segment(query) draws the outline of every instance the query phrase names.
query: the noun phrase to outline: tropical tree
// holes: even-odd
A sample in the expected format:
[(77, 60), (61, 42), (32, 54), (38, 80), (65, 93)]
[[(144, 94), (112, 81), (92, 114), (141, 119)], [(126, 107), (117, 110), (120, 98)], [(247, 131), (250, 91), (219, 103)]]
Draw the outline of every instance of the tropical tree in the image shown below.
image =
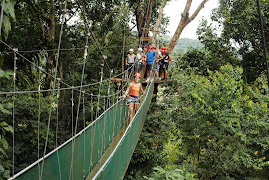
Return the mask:
[(269, 163), (267, 159), (268, 151), (266, 138), (269, 130), (267, 124), (268, 120), (267, 107), (268, 100), (267, 96), (268, 88), (263, 76), (257, 79), (254, 86), (247, 86), (242, 79), (243, 70), (239, 67), (233, 68), (230, 64), (220, 68), (220, 71), (208, 71), (209, 75), (208, 77), (196, 74), (190, 70), (183, 71), (180, 69), (176, 70), (174, 75), (179, 83), (179, 93), (174, 95), (173, 101), (176, 108), (171, 114), (181, 133), (182, 141), (182, 151), (187, 155), (184, 160), (191, 162), (195, 171), (200, 179), (217, 178), (228, 178), (243, 179), (247, 177), (254, 177), (263, 178), (266, 176)]
[(190, 22), (194, 20), (199, 13), (202, 8), (203, 8), (205, 4), (208, 0), (203, 0), (191, 16), (189, 13), (189, 12), (192, 2), (192, 0), (187, 0), (184, 10), (181, 15), (181, 18), (177, 28), (170, 42), (169, 43), (168, 47), (170, 52), (173, 50), (176, 45), (181, 34), (184, 29)]
[[(223, 25), (222, 36), (225, 40), (232, 43), (238, 50), (239, 55), (243, 58), (241, 63), (244, 70), (244, 73), (248, 81), (249, 82), (253, 82), (266, 68), (262, 44), (262, 39), (260, 27), (258, 11), (256, 1), (244, 0), (234, 0), (236, 1), (221, 0), (219, 8), (213, 14), (212, 19), (217, 22)], [(267, 50), (268, 52), (268, 41), (269, 35), (267, 29), (268, 29), (269, 15), (266, 9), (269, 4), (268, 0), (260, 1), (263, 20), (265, 32)]]

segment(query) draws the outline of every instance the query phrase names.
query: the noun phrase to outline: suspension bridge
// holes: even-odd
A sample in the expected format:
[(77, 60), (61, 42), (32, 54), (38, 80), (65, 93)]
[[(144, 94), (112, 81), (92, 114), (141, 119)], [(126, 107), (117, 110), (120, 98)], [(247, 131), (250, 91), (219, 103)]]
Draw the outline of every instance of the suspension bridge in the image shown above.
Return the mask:
[(61, 145), (9, 179), (90, 179), (119, 179), (123, 177), (138, 141), (149, 106), (154, 85), (154, 82), (150, 82), (147, 87), (147, 91), (143, 97), (143, 100), (131, 123), (129, 125), (126, 120), (128, 116), (128, 107), (125, 99), (121, 99), (104, 111), (98, 118), (85, 128)]
[[(16, 107), (16, 100), (20, 95), (29, 94), (38, 94), (39, 98), (39, 110), (41, 105), (40, 98), (41, 94), (47, 92), (51, 92), (51, 101), (47, 131), (46, 144), (48, 144), (48, 134), (50, 130), (50, 121), (52, 118), (52, 111), (55, 111), (57, 122), (59, 125), (58, 116), (59, 98), (61, 91), (71, 91), (72, 97), (72, 132), (73, 136), (61, 145), (57, 145), (57, 131), (58, 127), (56, 127), (56, 145), (55, 149), (46, 154), (46, 146), (42, 157), (27, 167), (11, 177), (10, 179), (20, 179), (24, 180), (29, 179), (119, 179), (123, 178), (126, 171), (139, 138), (152, 96), (154, 88), (154, 79), (144, 84), (145, 92), (141, 97), (141, 103), (137, 112), (129, 124), (128, 113), (129, 109), (126, 104), (126, 100), (121, 96), (124, 92), (129, 82), (134, 73), (133, 70), (128, 76), (128, 69), (123, 73), (127, 80), (123, 81), (124, 85), (114, 93), (110, 92), (112, 88), (113, 79), (122, 75), (122, 73), (110, 78), (103, 80), (101, 75), (101, 80), (97, 83), (72, 87), (74, 86), (65, 87), (61, 88), (60, 85), (65, 83), (57, 77), (53, 89), (41, 90), (41, 84), (40, 82), (38, 90), (26, 91), (18, 91), (14, 88), (14, 92), (0, 92), (1, 95), (13, 95), (13, 125), (14, 133), (16, 133), (15, 125)], [(91, 120), (95, 115), (96, 119), (86, 126), (85, 111), (85, 104), (90, 104), (91, 108)], [(99, 86), (99, 93), (96, 95), (87, 93), (86, 88), (94, 85)], [(101, 95), (100, 91), (101, 85), (108, 80), (108, 91), (106, 95)], [(76, 133), (77, 129), (79, 116), (83, 117), (84, 128), (80, 132)], [(20, 53), (13, 49), (16, 55), (14, 59), (14, 84), (16, 80), (16, 60), (18, 55), (25, 59)], [(75, 98), (77, 98), (77, 115), (75, 116), (73, 111)], [(93, 104), (94, 98), (97, 103), (97, 108), (94, 110)], [(13, 139), (13, 151), (15, 151), (15, 139)], [(103, 112), (99, 115), (101, 107), (103, 105)], [(40, 123), (40, 110), (39, 113), (38, 125)], [(75, 91), (77, 91), (78, 96), (74, 97)], [(38, 129), (38, 139), (39, 135), (40, 129)], [(41, 156), (38, 148), (39, 157)], [(79, 110), (82, 105), (82, 111)], [(14, 164), (14, 156), (13, 158), (13, 166)]]

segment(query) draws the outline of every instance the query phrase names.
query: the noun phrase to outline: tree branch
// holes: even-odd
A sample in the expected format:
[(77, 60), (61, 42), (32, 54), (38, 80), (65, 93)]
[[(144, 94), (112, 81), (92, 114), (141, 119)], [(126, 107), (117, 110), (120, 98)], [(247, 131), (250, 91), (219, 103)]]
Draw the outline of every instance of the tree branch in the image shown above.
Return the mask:
[(145, 29), (144, 37), (148, 37), (149, 30), (146, 29), (149, 29), (150, 24), (151, 20), (152, 9), (153, 5), (153, 0), (149, 0), (149, 5), (147, 5), (147, 12), (146, 10), (147, 14), (144, 16), (145, 24), (146, 22), (145, 26), (146, 30)]
[(204, 8), (205, 3), (209, 0), (204, 0), (198, 7), (194, 13), (193, 13), (189, 19), (189, 22), (191, 22), (198, 14), (202, 8)]
[(192, 3), (192, 0), (187, 0), (186, 5), (183, 12), (184, 12), (185, 15), (188, 14)]
[(163, 9), (166, 4), (167, 0), (164, 0), (160, 6), (159, 7), (159, 15), (154, 28), (152, 40), (152, 45), (155, 46), (156, 44), (156, 40), (157, 32), (160, 26), (163, 14)]

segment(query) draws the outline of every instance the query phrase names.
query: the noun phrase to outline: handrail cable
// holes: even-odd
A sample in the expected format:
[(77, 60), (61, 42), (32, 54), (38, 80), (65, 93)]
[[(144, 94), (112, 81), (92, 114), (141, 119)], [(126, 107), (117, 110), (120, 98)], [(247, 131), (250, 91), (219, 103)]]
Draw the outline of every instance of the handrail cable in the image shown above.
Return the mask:
[[(53, 51), (51, 52), (56, 51), (56, 53), (58, 49), (37, 49), (33, 50), (21, 50), (17, 52), (20, 53), (27, 53), (42, 52), (49, 52)], [(84, 50), (84, 48), (64, 48), (66, 49), (61, 48), (60, 51), (65, 51), (80, 50)], [(103, 49), (110, 49), (117, 48), (121, 48), (124, 46), (103, 46)], [(5, 51), (0, 53), (4, 54), (10, 54), (14, 52), (12, 51)], [(131, 45), (127, 46), (124, 47), (134, 47)]]
[[(61, 88), (61, 90), (67, 90), (74, 89), (78, 91), (77, 89), (83, 87), (87, 87), (99, 84), (101, 82), (97, 82), (80, 86), (76, 86), (76, 87), (70, 85), (66, 83), (61, 80), (61, 83), (69, 87), (64, 88)], [(33, 62), (28, 59), (19, 53), (17, 52), (15, 53), (33, 65), (38, 69), (39, 69), (44, 73), (52, 77), (53, 77), (52, 75), (43, 70), (42, 69), (42, 68), (36, 65), (37, 64)], [(0, 95), (15, 94), (33, 93), (37, 93), (40, 91), (34, 90), (32, 91), (25, 91), (9, 92), (0, 92)], [(0, 43), (1, 42), (9, 48), (13, 50), (13, 53), (14, 51), (15, 50), (10, 47), (10, 46), (0, 39)], [(126, 69), (125, 71), (113, 77), (115, 78), (121, 75), (129, 70), (130, 69)], [(42, 90), (39, 92), (50, 92), (54, 90), (52, 89), (48, 89), (46, 90)], [(110, 79), (106, 79), (102, 81), (104, 82), (109, 80)], [(90, 96), (90, 94), (86, 93), (84, 94), (86, 94)], [(59, 89), (54, 89), (57, 90)]]

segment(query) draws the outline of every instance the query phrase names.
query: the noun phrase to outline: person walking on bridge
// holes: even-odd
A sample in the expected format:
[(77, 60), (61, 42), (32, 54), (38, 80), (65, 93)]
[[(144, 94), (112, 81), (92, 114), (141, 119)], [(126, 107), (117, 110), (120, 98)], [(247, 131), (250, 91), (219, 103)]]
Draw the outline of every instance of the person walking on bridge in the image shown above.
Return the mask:
[(140, 91), (143, 95), (144, 92), (141, 83), (139, 83), (141, 77), (140, 73), (135, 73), (134, 77), (134, 81), (130, 83), (124, 94), (124, 98), (129, 94), (129, 96), (127, 100), (127, 105), (129, 105), (129, 124), (132, 121), (133, 117), (134, 110), (135, 112), (137, 112), (140, 102), (139, 95)]

